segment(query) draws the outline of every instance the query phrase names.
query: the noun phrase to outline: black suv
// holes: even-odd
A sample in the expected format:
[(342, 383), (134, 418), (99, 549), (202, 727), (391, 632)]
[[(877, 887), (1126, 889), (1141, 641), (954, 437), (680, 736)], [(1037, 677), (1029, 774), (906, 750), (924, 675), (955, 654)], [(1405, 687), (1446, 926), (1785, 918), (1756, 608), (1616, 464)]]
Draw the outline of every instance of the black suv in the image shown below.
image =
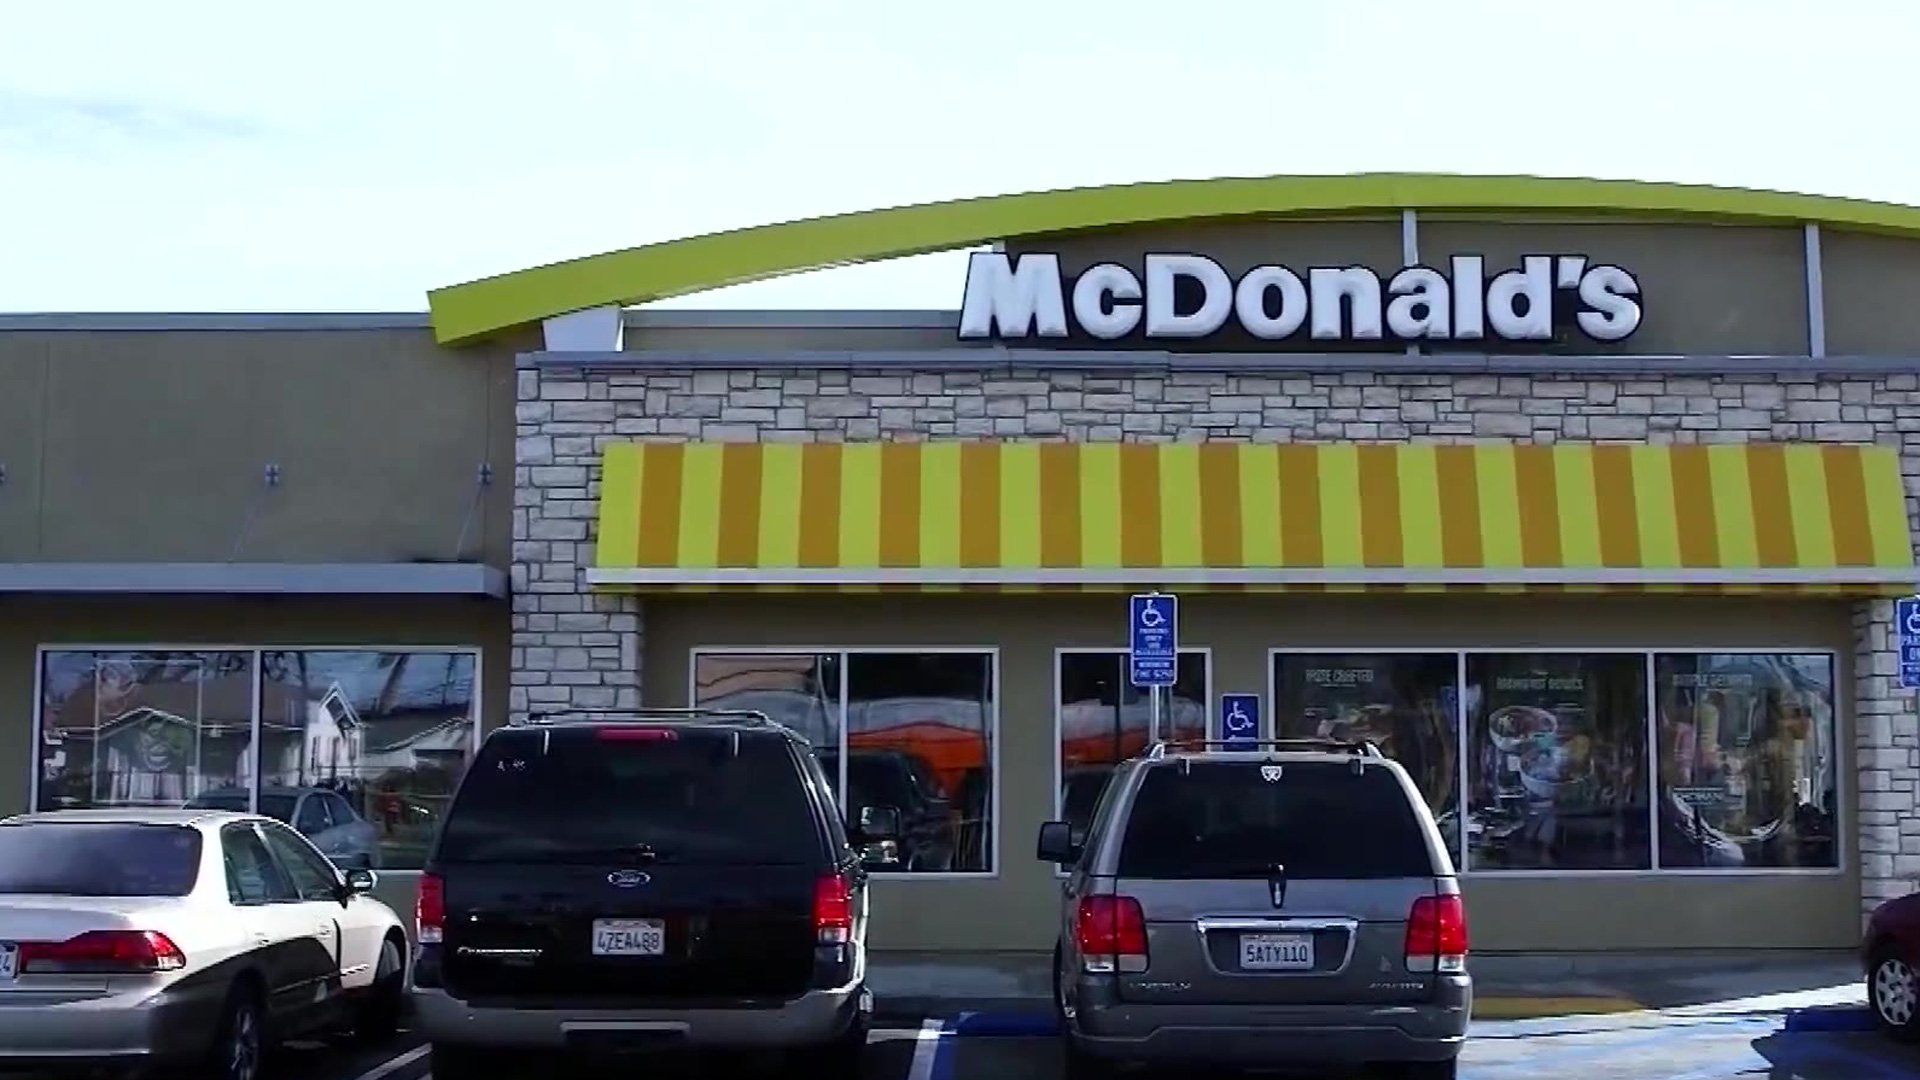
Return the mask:
[(759, 713), (701, 710), (541, 713), (489, 735), (457, 791), (421, 878), (412, 997), (438, 1080), (490, 1074), (489, 1053), (513, 1049), (602, 1052), (681, 1048), (781, 1049), (803, 1058), (822, 1075), (851, 1076), (858, 1070), (873, 1008), (866, 985), (867, 851), (888, 851), (898, 829), (897, 809), (870, 806), (850, 836), (830, 783), (803, 738)]

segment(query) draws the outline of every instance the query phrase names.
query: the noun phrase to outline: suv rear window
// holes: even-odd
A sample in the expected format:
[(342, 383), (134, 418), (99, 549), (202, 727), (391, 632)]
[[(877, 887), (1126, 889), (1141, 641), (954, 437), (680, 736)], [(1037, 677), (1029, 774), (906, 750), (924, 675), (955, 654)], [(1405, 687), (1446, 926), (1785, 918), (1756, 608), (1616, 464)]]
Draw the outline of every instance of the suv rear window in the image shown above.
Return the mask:
[(1284, 762), (1279, 780), (1266, 779), (1259, 762), (1193, 762), (1187, 771), (1172, 763), (1151, 768), (1137, 791), (1124, 834), (1118, 869), (1120, 876), (1154, 879), (1211, 879), (1267, 876), (1278, 863), (1291, 880), (1432, 877), (1434, 868), (1421, 825), (1397, 779), (1384, 769), (1369, 767), (1356, 776), (1348, 765), (1323, 762)]
[(128, 823), (68, 823), (40, 822), (0, 826), (0, 895), (38, 894), (95, 897), (182, 897), (191, 893), (198, 877), (202, 848), (201, 833), (193, 827)]
[(437, 855), (442, 861), (601, 862), (648, 850), (658, 863), (792, 865), (818, 863), (822, 849), (815, 814), (793, 755), (783, 739), (741, 734), (736, 757), (732, 732), (675, 729), (672, 738), (634, 738), (632, 730), (582, 728), (567, 730), (528, 730), (499, 734), (486, 741), (447, 817)]

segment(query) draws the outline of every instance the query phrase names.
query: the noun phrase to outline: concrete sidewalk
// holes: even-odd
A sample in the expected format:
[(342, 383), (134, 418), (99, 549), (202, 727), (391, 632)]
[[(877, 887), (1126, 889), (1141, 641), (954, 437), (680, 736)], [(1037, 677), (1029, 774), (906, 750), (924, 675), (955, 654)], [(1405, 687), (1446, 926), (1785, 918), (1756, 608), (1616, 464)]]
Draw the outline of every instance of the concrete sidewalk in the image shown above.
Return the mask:
[[(1773, 1012), (1805, 1007), (1865, 1004), (1863, 973), (1852, 951), (1799, 950), (1713, 951), (1648, 953), (1480, 954), (1469, 960), (1476, 982), (1475, 1018), (1492, 1020), (1655, 1010)], [(874, 954), (870, 982), (880, 1015), (892, 1021), (950, 1019), (967, 1013), (1030, 1017), (1038, 1023), (1052, 1017), (1049, 953), (934, 953), (889, 951)]]

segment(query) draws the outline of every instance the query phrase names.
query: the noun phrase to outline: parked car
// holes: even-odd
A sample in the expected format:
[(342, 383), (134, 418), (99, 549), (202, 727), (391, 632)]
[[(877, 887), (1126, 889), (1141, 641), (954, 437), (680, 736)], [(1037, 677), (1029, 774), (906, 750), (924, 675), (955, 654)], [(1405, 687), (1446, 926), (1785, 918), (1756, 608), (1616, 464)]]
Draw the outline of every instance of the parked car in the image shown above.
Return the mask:
[[(261, 789), (258, 812), (294, 827), (338, 866), (374, 869), (381, 865), (378, 828), (361, 816), (340, 793), (325, 788), (268, 786)], [(228, 787), (208, 790), (185, 804), (187, 808), (244, 811), (250, 809), (247, 789)]]
[(1871, 914), (1863, 935), (1861, 953), (1869, 1005), (1882, 1030), (1904, 1041), (1920, 1041), (1920, 973), (1920, 916), (1920, 892), (1882, 902)]
[(1083, 833), (1064, 821), (1043, 825), (1037, 842), (1040, 859), (1068, 867), (1054, 967), (1055, 997), (1073, 1077), (1102, 1076), (1122, 1061), (1191, 1068), (1392, 1064), (1404, 1077), (1452, 1078), (1472, 1011), (1465, 913), (1453, 866), (1427, 806), (1406, 772), (1371, 745), (1294, 741), (1258, 744), (1251, 751), (1159, 746), (1118, 766)]
[(949, 871), (953, 868), (956, 852), (954, 807), (926, 762), (910, 752), (893, 749), (859, 749), (849, 752), (846, 765), (849, 808), (856, 817), (869, 806), (886, 806), (898, 811), (901, 821), (898, 845), (903, 869), (913, 871)]
[(490, 732), (456, 792), (420, 882), (413, 989), (417, 1028), (430, 1042), (435, 1080), (497, 1075), (500, 1051), (618, 1053), (673, 1048), (779, 1049), (802, 1061), (807, 1075), (848, 1077), (857, 1074), (873, 1010), (866, 982), (867, 872), (861, 851), (885, 849), (899, 833), (897, 809), (870, 806), (850, 836), (825, 773), (801, 736), (755, 712), (652, 710), (540, 717)]
[(407, 952), (403, 924), (392, 910), (369, 895), (377, 882), (373, 870), (340, 871), (293, 830), (270, 818), (219, 810), (57, 810), (0, 820), (0, 1069), (63, 1067), (179, 1068), (197, 1080), (258, 1080), (265, 1051), (278, 1040), (350, 1028), (370, 1041), (391, 1037), (401, 1018)]

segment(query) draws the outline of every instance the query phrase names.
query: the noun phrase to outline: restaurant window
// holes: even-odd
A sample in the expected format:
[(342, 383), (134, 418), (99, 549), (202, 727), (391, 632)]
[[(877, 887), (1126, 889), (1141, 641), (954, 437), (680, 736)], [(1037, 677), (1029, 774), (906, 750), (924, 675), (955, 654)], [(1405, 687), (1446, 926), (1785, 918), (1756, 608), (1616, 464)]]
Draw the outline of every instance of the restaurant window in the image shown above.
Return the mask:
[(1468, 654), (1465, 693), (1470, 726), (1467, 748), (1469, 790), (1468, 845), (1470, 870), (1627, 870), (1651, 868), (1646, 654), (1529, 653)]
[(692, 704), (701, 707), (755, 709), (806, 736), (839, 790), (838, 798), (849, 822), (856, 822), (865, 806), (893, 806), (902, 814), (897, 866), (878, 868), (879, 873), (992, 873), (994, 864), (996, 678), (994, 653), (983, 650), (871, 650), (848, 652), (741, 652), (697, 651), (692, 663)]
[(1655, 655), (1654, 681), (1659, 749), (1659, 862), (1662, 867), (1834, 868), (1839, 866), (1835, 824), (1838, 804), (1833, 659), (1827, 654), (1755, 653), (1664, 653)]
[(440, 816), (476, 745), (478, 655), (470, 649), (189, 651), (47, 650), (42, 655), (37, 806), (42, 809), (124, 806), (180, 806), (259, 811), (296, 828), (339, 866), (420, 869)]
[[(1064, 650), (1056, 654), (1058, 695), (1055, 725), (1059, 767), (1058, 818), (1084, 830), (1104, 784), (1117, 763), (1143, 751), (1148, 745), (1151, 707), (1147, 690), (1132, 685), (1127, 668), (1129, 655), (1123, 650)], [(1162, 734), (1168, 740), (1199, 740), (1209, 737), (1209, 654), (1203, 650), (1183, 650), (1177, 658), (1176, 681), (1171, 689)]]
[(1456, 867), (1459, 863), (1458, 655), (1454, 653), (1274, 653), (1271, 663), (1276, 738), (1369, 739), (1405, 768), (1413, 778), (1435, 818)]

